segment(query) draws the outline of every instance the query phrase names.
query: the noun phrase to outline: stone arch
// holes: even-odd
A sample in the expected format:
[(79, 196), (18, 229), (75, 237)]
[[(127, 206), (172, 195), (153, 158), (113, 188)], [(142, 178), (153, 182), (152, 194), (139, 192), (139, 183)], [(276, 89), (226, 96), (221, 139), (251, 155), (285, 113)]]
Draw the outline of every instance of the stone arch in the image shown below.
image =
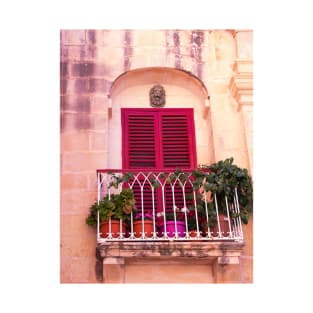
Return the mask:
[(166, 102), (165, 107), (170, 108), (193, 108), (195, 121), (198, 163), (209, 163), (214, 161), (214, 153), (211, 122), (209, 108), (209, 97), (207, 89), (203, 82), (190, 73), (183, 70), (163, 67), (151, 67), (127, 71), (123, 73), (114, 80), (109, 92), (110, 103), (108, 130), (108, 168), (121, 168), (122, 161), (121, 152), (121, 108), (150, 108), (149, 92), (151, 87), (158, 84), (164, 87), (166, 95)]

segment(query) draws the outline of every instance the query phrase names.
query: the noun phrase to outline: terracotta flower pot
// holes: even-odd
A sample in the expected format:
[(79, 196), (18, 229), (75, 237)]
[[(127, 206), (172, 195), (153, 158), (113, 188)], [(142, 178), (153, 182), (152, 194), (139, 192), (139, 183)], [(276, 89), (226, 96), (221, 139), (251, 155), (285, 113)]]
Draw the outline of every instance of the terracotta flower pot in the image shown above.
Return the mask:
[[(192, 237), (197, 237), (197, 230), (189, 230), (189, 236)], [(202, 231), (200, 230), (199, 229), (200, 237), (202, 235)]]
[[(224, 237), (228, 237), (229, 235), (229, 226), (228, 219), (227, 215), (221, 214), (219, 214), (219, 219), (221, 234)], [(210, 228), (211, 233), (214, 237), (218, 237), (219, 236), (219, 232), (218, 225), (217, 222), (215, 226)]]
[[(115, 238), (119, 237), (120, 235), (120, 220), (113, 220), (112, 218), (111, 223), (111, 229), (112, 237)], [(109, 221), (104, 221), (106, 222), (102, 222), (100, 226), (101, 237), (105, 238), (108, 237), (109, 229)], [(126, 224), (124, 223), (122, 223), (122, 232), (125, 236), (126, 230)]]
[(153, 233), (153, 221), (149, 220), (144, 220), (144, 228), (142, 228), (142, 221), (140, 220), (136, 220), (138, 221), (134, 221), (133, 226), (133, 230), (136, 238), (138, 238), (142, 236), (142, 233), (144, 230), (146, 238), (147, 237), (152, 237)]

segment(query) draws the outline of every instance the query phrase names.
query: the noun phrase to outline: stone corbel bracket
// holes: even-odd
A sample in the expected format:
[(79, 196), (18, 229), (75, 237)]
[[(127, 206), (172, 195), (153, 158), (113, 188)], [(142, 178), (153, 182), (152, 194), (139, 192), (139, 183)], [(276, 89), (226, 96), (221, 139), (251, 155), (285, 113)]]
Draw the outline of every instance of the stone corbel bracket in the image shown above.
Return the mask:
[(253, 62), (250, 60), (241, 60), (237, 59), (234, 64), (233, 68), (234, 74), (230, 80), (229, 87), (232, 95), (238, 104), (238, 111), (242, 105), (253, 105)]

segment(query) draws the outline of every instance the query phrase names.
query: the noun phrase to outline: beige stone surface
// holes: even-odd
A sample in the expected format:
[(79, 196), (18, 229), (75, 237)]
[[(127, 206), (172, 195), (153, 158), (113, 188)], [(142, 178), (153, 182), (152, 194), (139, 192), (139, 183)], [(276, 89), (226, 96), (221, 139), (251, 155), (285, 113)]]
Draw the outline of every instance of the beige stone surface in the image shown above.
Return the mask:
[(89, 147), (91, 151), (96, 151), (100, 150), (101, 151), (105, 151), (107, 148), (108, 143), (107, 142), (107, 132), (101, 131), (94, 131), (89, 133), (90, 147)]
[[(61, 192), (61, 203), (62, 213), (67, 214), (78, 214), (87, 215), (90, 205), (91, 204), (96, 201), (97, 194), (97, 190), (93, 191), (84, 191), (76, 189), (71, 191), (70, 190)], [(84, 217), (81, 217), (84, 219), (85, 215)]]
[(64, 44), (84, 44), (86, 41), (86, 30), (61, 30), (61, 42)]
[(241, 256), (240, 261), (240, 282), (243, 283), (250, 283), (250, 284), (254, 282), (253, 277), (253, 257), (249, 256)]
[(125, 31), (123, 30), (97, 30), (95, 34), (95, 44), (98, 46), (118, 47), (122, 47), (124, 46), (125, 38)]
[(153, 46), (161, 47), (166, 45), (166, 40), (165, 31), (159, 30), (132, 30), (131, 33), (131, 42), (132, 46), (136, 47), (140, 47)]
[(61, 166), (62, 172), (73, 172), (88, 171), (92, 170), (96, 171), (96, 169), (103, 168), (105, 167), (105, 160), (103, 152), (67, 152), (69, 153), (64, 153), (62, 156)]
[(84, 151), (89, 150), (89, 133), (86, 131), (78, 131), (80, 132), (64, 133), (61, 136), (61, 149), (63, 152), (68, 151), (66, 152), (71, 151), (71, 152), (76, 151)]
[[(60, 59), (62, 63), (60, 91), (61, 123), (61, 264), (61, 283), (96, 283), (95, 262), (95, 230), (85, 226), (85, 220), (89, 207), (96, 198), (96, 168), (121, 167), (121, 126), (120, 109), (124, 107), (149, 108), (149, 90), (153, 84), (161, 83), (165, 88), (167, 95), (166, 107), (173, 108), (194, 107), (198, 163), (210, 163), (233, 156), (237, 165), (247, 167), (252, 173), (253, 159), (253, 30), (128, 30), (106, 30), (61, 30), (61, 42)], [(212, 265), (199, 264), (193, 267), (189, 264), (139, 264), (135, 263), (125, 265), (124, 282), (234, 282), (251, 283), (253, 280), (253, 222), (244, 228), (245, 246), (239, 265), (228, 265), (222, 268)], [(181, 71), (174, 67), (180, 67)]]
[(213, 283), (212, 266), (210, 265), (185, 264), (163, 265), (153, 264), (149, 265), (149, 264), (136, 265), (128, 264), (125, 269), (125, 283)]
[(75, 257), (69, 256), (71, 257), (63, 257), (61, 264), (61, 272), (60, 283), (96, 283), (97, 281), (95, 277), (94, 270), (95, 258), (94, 256), (82, 257)]
[(61, 185), (61, 189), (64, 190), (86, 190), (88, 187), (88, 175), (80, 173), (79, 174), (75, 173), (69, 173), (67, 174), (61, 174), (61, 181), (60, 179)]
[(245, 59), (252, 60), (253, 58), (253, 34), (252, 30), (241, 30), (243, 31), (239, 31), (236, 33), (237, 51), (237, 57), (240, 59)]
[(219, 283), (229, 284), (230, 283), (240, 283), (240, 265), (234, 264), (228, 264), (230, 265), (223, 266), (219, 265), (215, 265), (216, 267), (216, 282)]

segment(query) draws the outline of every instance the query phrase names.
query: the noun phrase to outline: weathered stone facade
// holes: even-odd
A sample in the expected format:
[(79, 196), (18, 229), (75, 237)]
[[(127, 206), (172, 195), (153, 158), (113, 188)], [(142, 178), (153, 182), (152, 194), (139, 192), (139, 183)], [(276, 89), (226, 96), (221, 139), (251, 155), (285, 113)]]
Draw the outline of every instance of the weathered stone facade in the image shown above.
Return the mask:
[[(95, 254), (97, 244), (94, 230), (85, 225), (85, 220), (89, 207), (96, 199), (97, 186), (96, 177), (96, 169), (116, 166), (121, 168), (120, 133), (120, 107), (150, 107), (149, 91), (153, 85), (161, 84), (166, 90), (166, 100), (165, 107), (193, 107), (195, 111), (195, 120), (198, 163), (210, 163), (233, 156), (236, 164), (248, 168), (252, 174), (252, 135), (253, 73), (252, 30), (62, 30), (60, 52), (61, 162), (61, 283), (97, 283), (102, 276), (102, 268)], [(140, 265), (147, 271), (158, 273), (160, 282), (226, 282), (251, 283), (253, 279), (253, 225), (252, 220), (244, 228), (245, 244), (239, 256), (239, 264), (220, 265), (218, 254), (214, 260), (210, 258), (193, 260), (199, 267), (189, 268), (187, 259), (181, 261), (173, 256), (169, 259), (151, 258), (138, 255), (132, 258), (119, 259), (114, 266), (123, 267), (123, 282), (149, 282), (140, 271)], [(120, 275), (119, 269), (114, 268), (111, 272)], [(188, 267), (189, 277), (184, 267)], [(151, 276), (150, 282), (156, 282)], [(102, 257), (104, 263), (109, 261)]]

